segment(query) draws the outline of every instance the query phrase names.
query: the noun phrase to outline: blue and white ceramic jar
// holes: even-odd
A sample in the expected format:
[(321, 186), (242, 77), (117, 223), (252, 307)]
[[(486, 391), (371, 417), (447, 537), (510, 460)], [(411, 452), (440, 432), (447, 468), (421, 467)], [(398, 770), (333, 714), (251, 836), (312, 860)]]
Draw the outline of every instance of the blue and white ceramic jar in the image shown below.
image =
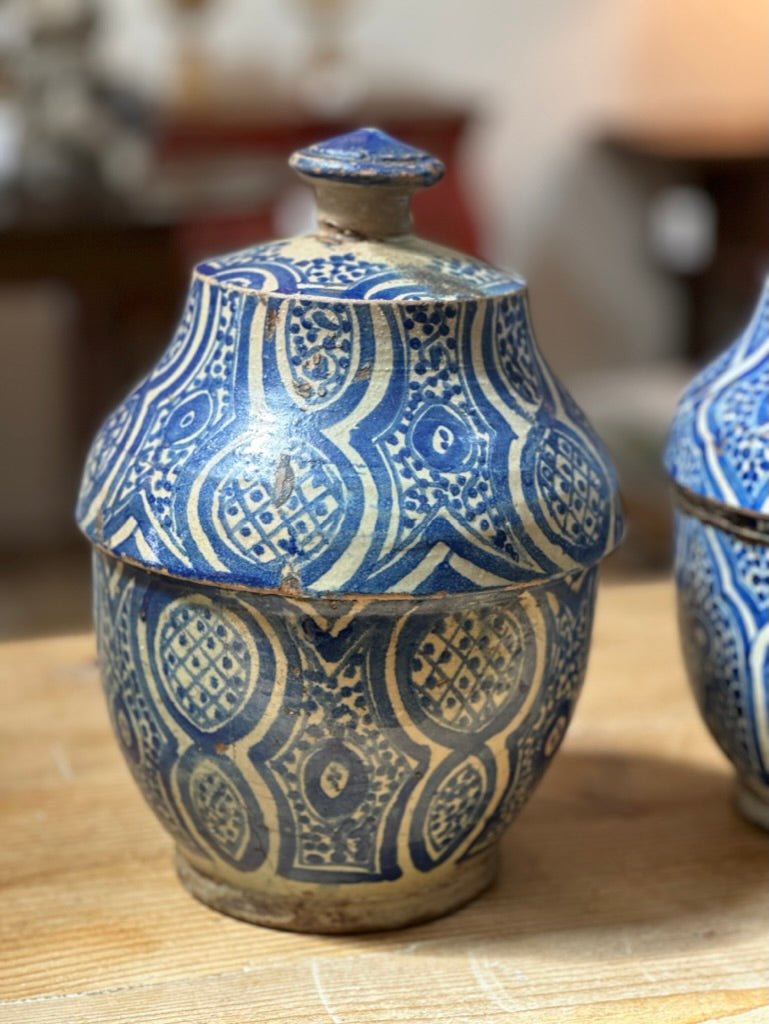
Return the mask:
[(675, 506), (675, 564), (680, 628), (686, 666), (701, 712), (715, 739), (735, 766), (738, 776), (738, 804), (745, 816), (769, 829), (769, 286), (767, 282), (750, 326), (730, 348), (694, 379), (681, 400), (667, 445), (666, 466), (673, 482)]
[(157, 365), (102, 426), (87, 461), (78, 508), (79, 524), (94, 546), (95, 611), (104, 688), (118, 741), (147, 800), (176, 843), (180, 876), (193, 893), (212, 906), (248, 920), (301, 930), (350, 931), (392, 927), (439, 915), (468, 900), (493, 881), (498, 837), (529, 796), (561, 742), (582, 684), (590, 638), (598, 564), (621, 538), (616, 480), (605, 451), (576, 405), (545, 364), (533, 340), (524, 283), (482, 263), (423, 241), (410, 234), (409, 194), (441, 176), (440, 162), (370, 128), (298, 152), (292, 165), (318, 191), (318, 231), (205, 261), (195, 269), (179, 331)]

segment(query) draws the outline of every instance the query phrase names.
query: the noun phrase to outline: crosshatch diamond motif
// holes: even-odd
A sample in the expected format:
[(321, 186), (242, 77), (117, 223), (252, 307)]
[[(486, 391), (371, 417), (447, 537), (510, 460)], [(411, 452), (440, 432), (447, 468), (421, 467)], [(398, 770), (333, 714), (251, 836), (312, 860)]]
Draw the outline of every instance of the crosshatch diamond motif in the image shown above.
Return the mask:
[(513, 394), (525, 402), (538, 404), (541, 400), (543, 386), (541, 374), (536, 361), (529, 331), (528, 319), (523, 298), (519, 295), (513, 295), (500, 300), (497, 316), (497, 327), (496, 340), (502, 372)]
[(521, 627), (514, 617), (500, 613), (487, 615), (458, 613), (443, 616), (431, 632), (426, 635), (417, 648), (412, 663), (412, 682), (418, 690), (418, 700), (423, 711), (439, 725), (464, 731), (473, 731), (483, 728), (518, 689), (523, 665)]
[(294, 457), (278, 465), (275, 481), (268, 484), (255, 470), (247, 470), (239, 478), (228, 480), (223, 491), (222, 527), (243, 556), (255, 561), (267, 563), (291, 554), (301, 563), (302, 559), (308, 559), (335, 535), (344, 515), (343, 485), (336, 470), (319, 464), (316, 459)]
[(258, 669), (234, 626), (220, 612), (216, 612), (207, 604), (182, 600), (169, 604), (159, 632), (161, 652), (161, 661), (167, 693), (180, 712), (202, 731), (218, 729), (240, 711), (248, 696)]
[(598, 539), (604, 524), (605, 483), (591, 462), (571, 439), (560, 432), (550, 431), (543, 440), (537, 468), (539, 490), (543, 497), (548, 496), (547, 507), (554, 526), (572, 544), (592, 544)]

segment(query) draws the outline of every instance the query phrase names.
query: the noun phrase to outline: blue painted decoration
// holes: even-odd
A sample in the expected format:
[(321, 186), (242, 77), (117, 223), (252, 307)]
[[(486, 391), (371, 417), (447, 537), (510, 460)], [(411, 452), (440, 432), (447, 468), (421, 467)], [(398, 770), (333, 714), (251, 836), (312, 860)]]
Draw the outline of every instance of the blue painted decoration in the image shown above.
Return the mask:
[(746, 816), (769, 829), (769, 286), (767, 282), (749, 328), (714, 362), (697, 376), (682, 397), (669, 437), (665, 462), (674, 485), (676, 546), (675, 561), (681, 635), (688, 672), (700, 709), (714, 737), (735, 766), (739, 777), (738, 802)]

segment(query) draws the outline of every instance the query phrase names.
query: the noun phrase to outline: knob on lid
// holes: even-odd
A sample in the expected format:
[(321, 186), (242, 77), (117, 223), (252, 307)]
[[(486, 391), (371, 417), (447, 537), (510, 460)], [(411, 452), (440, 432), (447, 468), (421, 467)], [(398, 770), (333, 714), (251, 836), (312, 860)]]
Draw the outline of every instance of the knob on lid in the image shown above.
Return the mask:
[(402, 142), (377, 128), (365, 127), (310, 146), (295, 152), (290, 159), (291, 168), (308, 177), (343, 183), (364, 185), (368, 184), (387, 185), (410, 189), (432, 185), (441, 179), (444, 173), (444, 165), (439, 159), (426, 152)]

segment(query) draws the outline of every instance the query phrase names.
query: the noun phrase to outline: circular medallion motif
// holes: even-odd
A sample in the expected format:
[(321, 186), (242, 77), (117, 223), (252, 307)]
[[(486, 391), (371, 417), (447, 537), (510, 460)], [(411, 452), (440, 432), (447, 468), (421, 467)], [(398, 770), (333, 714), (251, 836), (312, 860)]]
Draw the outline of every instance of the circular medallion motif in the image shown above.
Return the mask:
[(562, 712), (553, 724), (545, 740), (543, 751), (546, 758), (552, 758), (558, 749), (565, 735), (568, 725), (569, 720), (566, 714)]
[(208, 392), (201, 391), (182, 400), (169, 416), (163, 431), (165, 441), (170, 444), (187, 443), (203, 431), (208, 424), (212, 417), (214, 409), (212, 397)]
[(431, 849), (436, 857), (453, 848), (477, 821), (482, 802), (484, 787), (484, 778), (481, 769), (471, 760), (456, 769), (444, 782), (440, 789), (435, 793), (427, 810), (425, 832)]
[(158, 674), (167, 698), (181, 716), (204, 733), (212, 733), (229, 724), (243, 709), (253, 691), (259, 674), (260, 660), (256, 646), (248, 641), (247, 627), (234, 612), (201, 595), (191, 595), (173, 600), (164, 607), (158, 618), (155, 640)]
[(321, 818), (333, 818), (353, 812), (368, 794), (368, 775), (365, 764), (358, 753), (339, 740), (331, 740), (309, 755), (303, 766), (302, 775), (304, 794), (310, 806)]
[(435, 404), (426, 406), (417, 416), (411, 428), (410, 437), (411, 445), (418, 455), (432, 468), (442, 472), (459, 472), (467, 466), (474, 452), (474, 447), (468, 427), (464, 420), (449, 407)]
[(131, 751), (135, 748), (135, 741), (129, 718), (123, 707), (116, 709), (115, 718), (116, 729), (121, 745), (126, 752)]

